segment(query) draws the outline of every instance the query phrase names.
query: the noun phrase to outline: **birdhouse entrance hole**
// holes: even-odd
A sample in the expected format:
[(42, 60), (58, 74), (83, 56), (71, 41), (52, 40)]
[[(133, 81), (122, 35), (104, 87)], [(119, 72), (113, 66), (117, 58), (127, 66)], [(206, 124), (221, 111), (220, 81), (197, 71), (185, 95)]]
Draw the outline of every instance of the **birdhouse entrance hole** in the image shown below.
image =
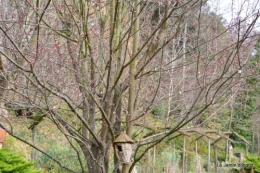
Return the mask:
[(119, 146), (118, 144), (117, 148), (120, 153), (122, 150), (122, 146)]

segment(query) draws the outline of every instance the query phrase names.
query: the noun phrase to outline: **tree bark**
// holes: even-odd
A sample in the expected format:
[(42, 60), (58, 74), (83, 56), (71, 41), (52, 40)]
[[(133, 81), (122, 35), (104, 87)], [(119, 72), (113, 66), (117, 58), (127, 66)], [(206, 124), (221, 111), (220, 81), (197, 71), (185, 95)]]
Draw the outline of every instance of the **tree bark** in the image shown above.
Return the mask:
[[(135, 100), (136, 94), (135, 96), (136, 88), (136, 83), (135, 79), (136, 71), (136, 58), (135, 56), (138, 50), (139, 44), (139, 33), (140, 27), (139, 25), (140, 19), (139, 15), (140, 11), (140, 0), (135, 0), (134, 7), (135, 5), (134, 18), (134, 25), (133, 34), (134, 32), (132, 56), (130, 56), (130, 61), (131, 61), (130, 65), (129, 76), (129, 94), (128, 109), (128, 113), (126, 121), (127, 122), (126, 127), (126, 134), (131, 137), (132, 136), (132, 132), (133, 124), (131, 121), (135, 116), (135, 110), (134, 106), (135, 104)], [(123, 173), (128, 173), (130, 168), (130, 164), (124, 164), (123, 167)]]
[(182, 165), (182, 173), (186, 173), (186, 138), (184, 135), (183, 142), (183, 150)]
[(214, 143), (213, 148), (214, 146), (214, 154), (215, 160), (214, 158), (215, 166), (214, 164), (215, 168), (215, 172), (217, 172), (217, 170), (218, 166), (217, 168), (218, 161), (217, 148), (217, 143)]
[(8, 112), (5, 108), (5, 103), (2, 101), (2, 97), (4, 97), (6, 90), (8, 85), (6, 79), (4, 75), (5, 72), (2, 58), (1, 54), (0, 53), (0, 115), (5, 116), (3, 117), (8, 117)]

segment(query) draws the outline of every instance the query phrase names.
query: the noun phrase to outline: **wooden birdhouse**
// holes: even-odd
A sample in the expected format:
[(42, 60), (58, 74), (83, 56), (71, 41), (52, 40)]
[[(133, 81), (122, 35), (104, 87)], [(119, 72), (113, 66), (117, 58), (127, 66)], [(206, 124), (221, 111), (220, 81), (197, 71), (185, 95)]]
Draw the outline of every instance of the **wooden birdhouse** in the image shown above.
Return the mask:
[(121, 160), (124, 164), (129, 164), (131, 162), (132, 146), (132, 145), (134, 142), (126, 133), (122, 133), (115, 139), (114, 143), (118, 151), (119, 156)]
[(0, 149), (4, 147), (6, 135), (6, 131), (4, 129), (0, 128)]

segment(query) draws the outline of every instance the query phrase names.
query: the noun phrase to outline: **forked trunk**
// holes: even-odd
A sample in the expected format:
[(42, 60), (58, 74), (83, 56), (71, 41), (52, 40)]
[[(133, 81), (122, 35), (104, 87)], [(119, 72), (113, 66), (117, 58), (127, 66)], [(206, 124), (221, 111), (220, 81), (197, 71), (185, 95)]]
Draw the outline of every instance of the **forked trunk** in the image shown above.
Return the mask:
[(82, 146), (81, 147), (84, 152), (85, 157), (87, 161), (88, 171), (88, 173), (107, 173), (108, 171), (108, 166), (106, 166), (108, 162), (109, 158), (108, 159), (108, 154), (103, 153), (100, 149), (100, 147), (94, 144), (88, 148), (86, 145)]

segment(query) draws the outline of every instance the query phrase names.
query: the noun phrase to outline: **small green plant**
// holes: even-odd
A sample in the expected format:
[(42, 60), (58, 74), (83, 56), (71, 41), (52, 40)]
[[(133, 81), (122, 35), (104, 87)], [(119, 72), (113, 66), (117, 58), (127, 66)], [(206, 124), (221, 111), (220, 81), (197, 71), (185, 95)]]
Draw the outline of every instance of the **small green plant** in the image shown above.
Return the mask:
[(20, 155), (16, 153), (9, 151), (5, 148), (6, 149), (0, 149), (0, 173), (40, 173), (43, 171), (34, 169), (33, 165), (34, 165), (33, 163), (26, 160)]
[(245, 161), (243, 166), (247, 172), (251, 170), (253, 166), (254, 173), (260, 173), (260, 157), (250, 157), (246, 156), (246, 159), (248, 160)]

